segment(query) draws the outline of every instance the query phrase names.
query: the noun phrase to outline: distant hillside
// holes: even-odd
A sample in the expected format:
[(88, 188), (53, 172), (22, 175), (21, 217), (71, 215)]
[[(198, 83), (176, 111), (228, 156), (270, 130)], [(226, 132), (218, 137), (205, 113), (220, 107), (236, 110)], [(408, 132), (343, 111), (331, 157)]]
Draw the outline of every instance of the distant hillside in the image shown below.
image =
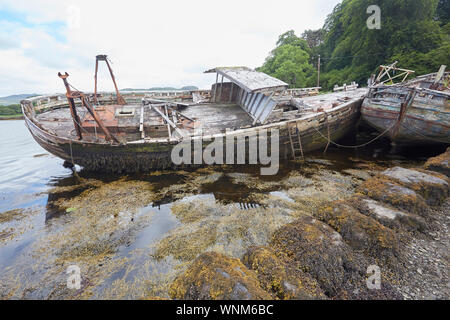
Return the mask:
[(17, 95), (13, 95), (2, 97), (0, 97), (0, 105), (6, 105), (19, 104), (21, 100), (34, 96), (37, 96), (37, 94), (19, 94)]
[(194, 86), (185, 86), (181, 88), (167, 87), (154, 87), (146, 89), (124, 88), (119, 91), (171, 91), (180, 90), (185, 91), (194, 90), (198, 90), (198, 87)]

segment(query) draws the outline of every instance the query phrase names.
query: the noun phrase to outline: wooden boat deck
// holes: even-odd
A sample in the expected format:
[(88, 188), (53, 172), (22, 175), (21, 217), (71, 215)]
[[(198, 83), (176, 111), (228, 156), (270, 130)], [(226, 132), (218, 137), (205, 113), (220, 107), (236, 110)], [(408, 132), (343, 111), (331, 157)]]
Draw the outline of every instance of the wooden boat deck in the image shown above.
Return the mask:
[[(116, 105), (105, 105), (97, 107), (96, 111), (105, 126), (122, 142), (136, 141), (141, 139), (140, 125), (141, 113), (144, 109), (143, 125), (146, 133), (145, 138), (149, 141), (168, 137), (168, 126), (160, 115), (150, 107), (138, 104)], [(221, 133), (251, 127), (253, 119), (246, 111), (236, 104), (212, 103), (191, 105), (179, 111), (187, 117), (178, 119), (177, 125), (183, 134), (191, 136), (194, 132), (194, 123), (186, 118), (194, 120), (197, 128), (201, 126), (204, 135)], [(268, 124), (286, 120), (306, 117), (321, 111), (327, 111), (343, 103), (362, 96), (366, 93), (366, 89), (358, 89), (353, 91), (343, 92), (337, 92), (309, 97), (297, 98), (296, 103), (301, 106), (275, 109), (273, 113), (279, 115), (268, 119)], [(69, 108), (60, 107), (46, 111), (36, 115), (35, 120), (44, 130), (61, 138), (78, 139)], [(77, 106), (77, 111), (82, 125), (83, 141), (90, 142), (96, 142), (104, 140), (104, 134), (84, 107)], [(175, 131), (171, 130), (172, 138), (177, 138)]]

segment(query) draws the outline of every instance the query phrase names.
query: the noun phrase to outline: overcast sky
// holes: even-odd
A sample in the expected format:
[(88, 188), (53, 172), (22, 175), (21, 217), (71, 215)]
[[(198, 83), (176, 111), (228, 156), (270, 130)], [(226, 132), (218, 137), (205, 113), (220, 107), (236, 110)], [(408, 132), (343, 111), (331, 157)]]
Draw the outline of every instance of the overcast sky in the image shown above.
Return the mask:
[[(326, 17), (340, 0), (294, 0), (250, 1), (236, 0), (212, 1), (171, 1), (167, 0), (151, 1), (124, 1), (0, 0), (0, 96), (23, 93), (52, 93), (64, 91), (62, 82), (57, 76), (58, 71), (70, 73), (69, 82), (80, 90), (93, 92), (93, 80), (96, 54), (108, 54), (120, 88), (147, 88), (155, 86), (174, 86), (195, 85), (201, 88), (209, 88), (214, 76), (201, 73), (210, 67), (244, 65), (253, 68), (260, 66), (268, 54), (274, 47), (279, 35), (292, 28), (298, 36), (306, 29), (316, 29), (322, 26)], [(106, 67), (103, 63), (100, 67), (99, 90), (113, 90), (110, 79), (106, 77)]]

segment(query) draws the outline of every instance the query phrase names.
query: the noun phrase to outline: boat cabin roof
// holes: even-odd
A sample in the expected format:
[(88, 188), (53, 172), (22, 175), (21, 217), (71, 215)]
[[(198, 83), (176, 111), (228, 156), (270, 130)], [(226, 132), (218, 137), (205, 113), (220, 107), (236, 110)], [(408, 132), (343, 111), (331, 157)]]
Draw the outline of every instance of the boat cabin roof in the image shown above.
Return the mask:
[(244, 66), (240, 66), (238, 67), (217, 67), (213, 69), (205, 71), (205, 73), (216, 73), (221, 75), (230, 81), (234, 83), (248, 92), (257, 92), (277, 90), (283, 90), (288, 88), (288, 84), (280, 80), (261, 72), (259, 72)]

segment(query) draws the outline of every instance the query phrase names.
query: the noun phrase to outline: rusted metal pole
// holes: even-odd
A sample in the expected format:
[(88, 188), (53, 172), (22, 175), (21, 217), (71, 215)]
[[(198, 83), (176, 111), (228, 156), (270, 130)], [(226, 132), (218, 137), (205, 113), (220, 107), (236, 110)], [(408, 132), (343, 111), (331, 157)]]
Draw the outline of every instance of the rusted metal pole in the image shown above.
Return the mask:
[(110, 133), (106, 126), (105, 126), (96, 112), (92, 107), (86, 97), (81, 93), (79, 93), (80, 95), (81, 100), (83, 104), (91, 115), (102, 130), (104, 132), (106, 136), (106, 140), (111, 141), (115, 141), (113, 142), (119, 143), (119, 142), (115, 136)]
[(97, 82), (98, 66), (98, 59), (96, 58), (95, 72), (94, 81), (95, 82), (94, 85), (94, 101), (96, 105), (98, 105), (97, 94)]
[(115, 87), (117, 99), (118, 104), (123, 105), (127, 104), (126, 103), (122, 96), (120, 94), (116, 83), (115, 78), (113, 74), (113, 72), (107, 59), (105, 59), (105, 61), (109, 70), (111, 77)]
[(98, 102), (96, 97), (97, 93), (97, 79), (98, 65), (98, 61), (105, 61), (112, 79), (115, 88), (117, 100), (117, 103), (121, 105), (125, 105), (126, 103), (123, 97), (120, 95), (115, 79), (112, 69), (108, 61), (107, 56), (108, 55), (97, 55), (96, 58), (95, 80), (95, 86), (94, 90), (95, 100), (96, 104)]
[(63, 76), (60, 72), (58, 75), (63, 81), (66, 89), (66, 96), (68, 100), (69, 106), (69, 107), (74, 124), (76, 132), (78, 136), (79, 140), (82, 140), (82, 135), (80, 123), (80, 120), (77, 113), (75, 103), (73, 98), (72, 97), (72, 93), (69, 85), (67, 81), (67, 77), (70, 75), (66, 72)]

